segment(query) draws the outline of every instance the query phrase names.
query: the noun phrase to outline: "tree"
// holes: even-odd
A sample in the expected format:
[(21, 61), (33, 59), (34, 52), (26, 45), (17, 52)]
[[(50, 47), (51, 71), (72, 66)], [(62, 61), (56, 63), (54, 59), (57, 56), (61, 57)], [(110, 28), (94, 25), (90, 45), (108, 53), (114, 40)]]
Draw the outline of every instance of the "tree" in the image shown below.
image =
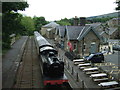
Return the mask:
[(23, 34), (26, 35), (32, 35), (34, 30), (35, 30), (34, 21), (31, 17), (28, 17), (26, 16), (21, 19), (21, 23), (24, 27)]
[(2, 47), (3, 45), (2, 49), (10, 48), (10, 40), (9, 35), (13, 33), (18, 34), (21, 32), (19, 31), (23, 29), (23, 27), (20, 23), (20, 21), (22, 17), (23, 16), (16, 12), (19, 10), (25, 10), (25, 8), (29, 6), (27, 3), (28, 2), (3, 2), (2, 5)]
[(110, 16), (106, 17), (98, 18), (93, 18), (92, 21), (93, 22), (95, 23), (98, 22), (104, 23), (109, 20), (115, 17), (108, 17)]
[(34, 16), (33, 21), (34, 19), (35, 27), (36, 32), (37, 31), (41, 30), (41, 27), (46, 24), (48, 23), (45, 19), (44, 17), (38, 17)]
[(27, 2), (3, 2), (2, 5), (2, 13), (8, 13), (12, 11), (17, 12), (19, 10), (23, 10), (21, 11), (25, 10), (25, 7), (26, 9), (29, 5), (28, 6)]
[(66, 18), (62, 19), (58, 21), (56, 21), (57, 23), (63, 26), (66, 25), (71, 25), (70, 20)]
[(119, 0), (117, 1), (116, 2), (117, 5), (116, 10), (120, 10), (120, 0)]

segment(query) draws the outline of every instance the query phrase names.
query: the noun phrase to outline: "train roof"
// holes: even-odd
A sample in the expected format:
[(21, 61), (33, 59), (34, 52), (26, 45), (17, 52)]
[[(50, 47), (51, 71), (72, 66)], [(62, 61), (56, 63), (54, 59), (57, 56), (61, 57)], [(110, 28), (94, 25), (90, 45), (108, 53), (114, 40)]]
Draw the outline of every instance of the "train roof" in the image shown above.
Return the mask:
[(39, 35), (41, 34), (36, 31), (34, 33), (34, 34), (40, 48), (45, 47), (43, 46), (47, 46), (54, 47), (41, 35)]
[(38, 44), (40, 48), (45, 47), (43, 46), (48, 46), (53, 47), (47, 40), (39, 38), (41, 39), (38, 40)]
[(57, 52), (54, 48), (47, 46), (46, 47), (42, 47), (40, 50), (40, 53), (50, 51), (55, 53), (56, 55), (57, 53)]

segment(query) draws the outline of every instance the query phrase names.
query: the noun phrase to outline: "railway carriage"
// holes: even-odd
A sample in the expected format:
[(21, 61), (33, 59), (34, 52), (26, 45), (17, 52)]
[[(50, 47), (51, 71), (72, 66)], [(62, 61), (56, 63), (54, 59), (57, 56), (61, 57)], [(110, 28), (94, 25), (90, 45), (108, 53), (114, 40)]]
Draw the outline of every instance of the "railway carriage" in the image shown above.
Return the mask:
[(64, 62), (58, 59), (60, 58), (57, 57), (58, 53), (57, 50), (54, 49), (53, 45), (52, 45), (42, 36), (36, 31), (35, 30), (34, 35), (35, 42), (37, 49), (37, 51), (41, 59), (41, 65), (42, 73), (44, 80), (44, 85), (51, 84), (51, 85), (58, 84), (62, 84), (68, 82), (68, 80), (64, 73)]

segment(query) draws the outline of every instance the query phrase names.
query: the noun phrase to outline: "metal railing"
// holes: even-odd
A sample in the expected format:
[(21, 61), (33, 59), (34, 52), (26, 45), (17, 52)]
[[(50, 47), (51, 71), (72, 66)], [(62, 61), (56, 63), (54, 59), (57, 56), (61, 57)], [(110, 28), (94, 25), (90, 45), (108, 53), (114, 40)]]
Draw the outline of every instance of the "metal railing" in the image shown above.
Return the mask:
[(78, 72), (80, 71), (76, 71), (74, 66), (71, 66), (69, 61), (65, 60), (68, 59), (64, 56), (62, 56), (62, 60), (64, 61), (65, 68), (68, 70), (69, 74), (73, 77), (76, 82), (82, 89), (87, 88), (87, 86), (84, 81), (84, 80), (81, 79), (79, 73)]

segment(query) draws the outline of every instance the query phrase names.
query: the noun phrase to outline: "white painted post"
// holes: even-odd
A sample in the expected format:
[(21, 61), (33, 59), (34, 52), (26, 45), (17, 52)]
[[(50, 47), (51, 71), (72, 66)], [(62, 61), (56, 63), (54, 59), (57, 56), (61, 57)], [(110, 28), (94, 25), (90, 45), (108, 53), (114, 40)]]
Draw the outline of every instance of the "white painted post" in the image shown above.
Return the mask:
[(68, 70), (70, 66), (69, 65), (69, 61), (68, 64)]
[(74, 74), (74, 70), (72, 66), (72, 70), (71, 74)]
[(83, 90), (84, 88), (84, 81), (82, 80), (81, 81)]
[(79, 82), (79, 76), (77, 72), (76, 75), (76, 81)]

